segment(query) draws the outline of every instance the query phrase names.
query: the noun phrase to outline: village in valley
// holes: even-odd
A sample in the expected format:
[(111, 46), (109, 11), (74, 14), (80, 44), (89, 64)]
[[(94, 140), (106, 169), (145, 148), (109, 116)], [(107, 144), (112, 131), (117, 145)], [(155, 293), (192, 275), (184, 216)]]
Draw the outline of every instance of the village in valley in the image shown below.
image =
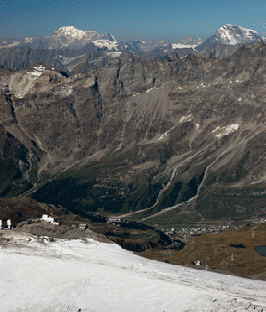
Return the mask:
[(243, 221), (238, 221), (240, 222), (229, 220), (227, 222), (211, 223), (207, 223), (202, 222), (194, 223), (180, 224), (175, 227), (168, 228), (160, 227), (160, 229), (172, 238), (180, 238), (185, 241), (189, 240), (192, 236), (199, 236), (205, 234), (215, 234), (222, 233), (228, 231), (236, 231), (247, 225), (266, 224), (266, 217), (257, 218), (253, 218)]

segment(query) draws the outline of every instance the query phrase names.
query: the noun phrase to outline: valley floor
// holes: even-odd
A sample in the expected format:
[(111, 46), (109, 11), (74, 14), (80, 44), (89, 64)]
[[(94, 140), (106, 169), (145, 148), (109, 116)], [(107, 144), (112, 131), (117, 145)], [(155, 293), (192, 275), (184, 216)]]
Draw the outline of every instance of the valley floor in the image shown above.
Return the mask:
[(4, 241), (0, 242), (0, 311), (7, 312), (108, 312), (113, 311), (144, 312), (196, 312), (262, 311), (266, 311), (266, 282), (225, 275), (161, 263), (143, 258), (121, 248), (117, 245), (98, 242), (90, 239), (84, 240), (58, 240), (54, 242), (48, 242), (48, 240), (39, 241), (33, 235), (6, 231)]

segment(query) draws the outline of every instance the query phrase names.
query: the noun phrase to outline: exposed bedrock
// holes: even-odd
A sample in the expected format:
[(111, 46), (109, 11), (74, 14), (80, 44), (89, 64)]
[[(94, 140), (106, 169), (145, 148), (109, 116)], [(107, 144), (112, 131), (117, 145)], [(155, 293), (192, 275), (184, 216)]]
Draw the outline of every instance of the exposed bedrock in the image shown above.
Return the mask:
[(61, 204), (74, 211), (100, 211), (122, 214), (146, 209), (140, 217), (146, 217), (182, 203), (190, 203), (199, 216), (215, 218), (242, 217), (265, 213), (265, 183), (266, 179), (265, 146), (266, 142), (265, 87), (266, 80), (265, 45), (260, 43), (238, 50), (231, 58), (220, 60), (197, 56), (146, 59), (126, 55), (96, 67), (90, 67), (86, 61), (79, 64), (79, 71), (68, 77), (50, 69), (43, 69), (39, 75), (30, 67), (27, 71), (12, 73), (3, 71), (0, 81), (2, 92), (0, 103), (1, 147), (3, 166), (9, 161), (11, 170), (7, 172), (0, 170), (7, 179), (1, 179), (1, 196), (28, 191), (35, 198), (48, 203)]

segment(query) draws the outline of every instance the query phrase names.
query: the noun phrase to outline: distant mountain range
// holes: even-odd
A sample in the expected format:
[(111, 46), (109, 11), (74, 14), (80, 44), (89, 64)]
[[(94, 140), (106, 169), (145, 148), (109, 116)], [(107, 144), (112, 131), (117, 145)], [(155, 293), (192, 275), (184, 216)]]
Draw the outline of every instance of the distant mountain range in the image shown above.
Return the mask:
[(111, 51), (129, 52), (138, 53), (159, 53), (164, 54), (178, 50), (193, 50), (201, 52), (205, 52), (218, 46), (235, 46), (263, 39), (256, 31), (239, 26), (227, 24), (218, 29), (214, 35), (203, 41), (201, 39), (195, 40), (191, 39), (178, 41), (173, 43), (168, 41), (153, 41), (149, 40), (145, 41), (141, 40), (127, 41), (123, 41), (117, 40), (111, 33), (102, 33), (92, 30), (80, 30), (72, 26), (68, 26), (60, 27), (49, 36), (45, 37), (26, 37), (22, 40), (10, 40), (0, 41), (0, 48), (10, 48), (26, 46), (35, 49), (47, 49), (52, 50), (73, 49), (77, 50), (89, 45), (93, 46), (96, 48)]
[(30, 195), (38, 201), (59, 205), (77, 213), (98, 212), (103, 211), (127, 216), (156, 224), (173, 221), (229, 218), (242, 218), (266, 215), (265, 202), (266, 197), (265, 144), (266, 116), (265, 109), (266, 45), (256, 32), (238, 26), (224, 25), (212, 36), (200, 44), (190, 41), (175, 43), (147, 41), (119, 41), (110, 34), (102, 34), (92, 31), (80, 31), (72, 27), (61, 27), (49, 37), (39, 38), (26, 38), (18, 42), (4, 42), (0, 51), (0, 177), (0, 195), (11, 197), (23, 194)]

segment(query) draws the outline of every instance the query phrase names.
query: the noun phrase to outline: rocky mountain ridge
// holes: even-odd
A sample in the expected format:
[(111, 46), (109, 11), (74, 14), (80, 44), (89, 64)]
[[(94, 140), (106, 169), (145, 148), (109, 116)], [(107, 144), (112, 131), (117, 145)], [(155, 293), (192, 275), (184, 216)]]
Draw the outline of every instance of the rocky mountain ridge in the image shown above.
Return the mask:
[(239, 49), (232, 57), (222, 60), (193, 55), (181, 58), (175, 55), (163, 58), (146, 58), (125, 54), (118, 58), (108, 58), (94, 66), (89, 66), (86, 59), (82, 60), (72, 75), (68, 77), (52, 68), (31, 68), (16, 73), (5, 71), (1, 72), (0, 122), (1, 126), (1, 170), (3, 177), (0, 187), (2, 196), (30, 195), (41, 201), (64, 206), (74, 212), (103, 212), (107, 214), (131, 214), (137, 218), (157, 222), (161, 218), (170, 216), (180, 220), (187, 218), (242, 218), (252, 215), (265, 214), (265, 169), (264, 148), (266, 116), (264, 106), (265, 61), (266, 49), (264, 43), (256, 43)]

